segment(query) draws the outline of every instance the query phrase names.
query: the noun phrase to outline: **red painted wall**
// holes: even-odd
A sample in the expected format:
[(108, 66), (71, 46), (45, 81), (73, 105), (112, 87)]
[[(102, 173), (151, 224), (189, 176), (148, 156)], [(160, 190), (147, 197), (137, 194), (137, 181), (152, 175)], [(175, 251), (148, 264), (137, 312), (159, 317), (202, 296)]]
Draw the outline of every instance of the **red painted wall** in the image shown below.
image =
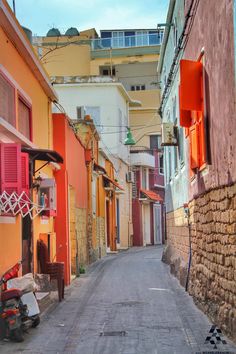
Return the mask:
[(143, 246), (143, 236), (142, 217), (142, 206), (138, 199), (133, 199), (132, 206), (132, 211), (133, 229), (133, 246)]
[(234, 47), (233, 24), (233, 0), (226, 0), (216, 1), (213, 0), (209, 1), (200, 1), (198, 7), (189, 38), (185, 50), (184, 59), (197, 60), (203, 46), (205, 50), (203, 61), (205, 80), (205, 98), (207, 117), (208, 135), (209, 171), (204, 177), (198, 176), (196, 182), (190, 186), (190, 199), (193, 195), (197, 195), (213, 187), (229, 184), (236, 181), (236, 150), (235, 137), (236, 125), (234, 101), (235, 94), (234, 69)]
[(76, 137), (74, 133), (71, 128), (70, 129), (67, 123), (66, 132), (66, 168), (68, 172), (68, 183), (75, 188), (76, 194), (76, 201), (77, 207), (82, 208), (87, 208), (87, 171), (85, 161), (85, 157), (84, 148)]
[(65, 281), (68, 285), (70, 281), (70, 254), (69, 225), (68, 200), (68, 185), (71, 185), (75, 189), (76, 195), (76, 206), (80, 208), (87, 208), (87, 172), (85, 162), (84, 148), (79, 140), (78, 140), (70, 127), (64, 114), (53, 114), (53, 133), (54, 149), (63, 157), (64, 161), (60, 170), (55, 172), (55, 175), (57, 187), (57, 215), (55, 219), (55, 229), (57, 241), (57, 261), (65, 262)]

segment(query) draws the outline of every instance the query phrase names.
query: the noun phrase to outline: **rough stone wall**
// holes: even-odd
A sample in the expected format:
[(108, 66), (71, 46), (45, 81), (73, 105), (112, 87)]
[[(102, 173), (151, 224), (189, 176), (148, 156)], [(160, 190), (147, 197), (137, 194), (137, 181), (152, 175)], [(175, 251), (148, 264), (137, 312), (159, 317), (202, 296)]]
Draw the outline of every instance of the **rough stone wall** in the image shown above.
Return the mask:
[(87, 210), (82, 208), (76, 208), (76, 231), (77, 241), (78, 257), (78, 261), (79, 265), (83, 264), (83, 265), (88, 263), (88, 253), (87, 232)]
[(106, 254), (106, 241), (105, 224), (105, 218), (103, 217), (97, 217), (97, 238), (98, 252), (98, 256), (100, 257), (104, 257)]
[(234, 185), (213, 190), (193, 200), (190, 204), (190, 217), (191, 229), (192, 251), (192, 259), (189, 288), (189, 292), (200, 306), (212, 319), (216, 323), (236, 340), (236, 183)]
[(172, 212), (167, 213), (166, 217), (166, 221), (167, 243), (163, 255), (162, 260), (170, 265), (170, 269), (173, 274), (180, 280), (181, 285), (185, 286), (187, 273), (187, 269), (189, 256), (189, 232), (187, 218), (185, 217), (184, 208), (179, 208)]

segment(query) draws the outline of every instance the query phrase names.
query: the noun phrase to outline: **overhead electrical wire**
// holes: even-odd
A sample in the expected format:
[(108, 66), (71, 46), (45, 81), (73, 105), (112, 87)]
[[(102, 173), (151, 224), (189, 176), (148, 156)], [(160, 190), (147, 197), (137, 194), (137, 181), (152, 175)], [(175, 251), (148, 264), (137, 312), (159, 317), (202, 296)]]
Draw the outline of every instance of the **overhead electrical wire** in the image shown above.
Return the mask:
[(198, 6), (200, 0), (192, 0), (185, 18), (183, 29), (178, 41), (178, 45), (175, 51), (175, 53), (170, 69), (168, 76), (166, 85), (165, 85), (161, 100), (160, 105), (158, 112), (162, 118), (162, 113), (164, 104), (170, 91), (171, 86), (178, 70), (179, 59), (181, 52), (185, 47), (187, 43), (188, 39), (193, 23)]

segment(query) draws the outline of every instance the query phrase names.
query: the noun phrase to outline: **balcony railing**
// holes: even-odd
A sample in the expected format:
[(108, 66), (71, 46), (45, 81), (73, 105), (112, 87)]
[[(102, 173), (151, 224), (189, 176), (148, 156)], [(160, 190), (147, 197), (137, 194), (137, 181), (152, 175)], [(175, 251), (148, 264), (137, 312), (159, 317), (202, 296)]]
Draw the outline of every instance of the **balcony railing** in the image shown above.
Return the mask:
[(117, 37), (105, 38), (93, 39), (91, 42), (92, 50), (107, 49), (114, 48), (112, 49), (120, 48), (124, 48), (148, 46), (152, 46), (161, 45), (163, 38), (163, 32), (159, 32), (157, 33), (145, 34), (139, 35), (125, 36)]
[(136, 153), (132, 153), (130, 157), (132, 167), (133, 166), (141, 166), (145, 167), (154, 168), (155, 166), (155, 157), (146, 152), (138, 152)]

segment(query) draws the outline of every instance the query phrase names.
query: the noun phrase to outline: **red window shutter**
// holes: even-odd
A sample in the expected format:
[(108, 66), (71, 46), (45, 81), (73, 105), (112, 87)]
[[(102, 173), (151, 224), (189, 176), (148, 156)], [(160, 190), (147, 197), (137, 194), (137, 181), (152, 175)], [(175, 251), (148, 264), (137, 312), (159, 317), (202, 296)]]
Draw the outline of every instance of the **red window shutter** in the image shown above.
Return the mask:
[(190, 147), (190, 168), (193, 169), (198, 168), (199, 166), (199, 155), (198, 136), (198, 126), (196, 123), (189, 128)]
[(204, 166), (206, 163), (207, 158), (206, 157), (206, 145), (205, 136), (204, 121), (204, 117), (203, 112), (198, 112), (197, 116), (198, 124), (198, 135), (199, 153), (199, 166), (200, 168)]
[(182, 91), (181, 92), (181, 88), (179, 85), (179, 105), (180, 109), (179, 112), (180, 122), (180, 126), (187, 128), (191, 126), (191, 111), (183, 110), (181, 106), (182, 104), (183, 98), (181, 97)]
[(203, 67), (201, 62), (182, 59), (180, 62), (180, 86), (179, 93), (180, 107), (180, 111), (198, 111), (202, 110), (202, 98), (203, 100), (202, 93), (203, 92), (202, 85), (202, 77)]
[(21, 153), (21, 173), (22, 187), (22, 191), (24, 191), (28, 196), (29, 194), (29, 155), (26, 153)]
[(0, 144), (0, 153), (1, 175), (1, 184), (0, 182), (1, 193), (5, 191), (10, 194), (13, 192), (20, 193), (21, 191), (21, 144)]

